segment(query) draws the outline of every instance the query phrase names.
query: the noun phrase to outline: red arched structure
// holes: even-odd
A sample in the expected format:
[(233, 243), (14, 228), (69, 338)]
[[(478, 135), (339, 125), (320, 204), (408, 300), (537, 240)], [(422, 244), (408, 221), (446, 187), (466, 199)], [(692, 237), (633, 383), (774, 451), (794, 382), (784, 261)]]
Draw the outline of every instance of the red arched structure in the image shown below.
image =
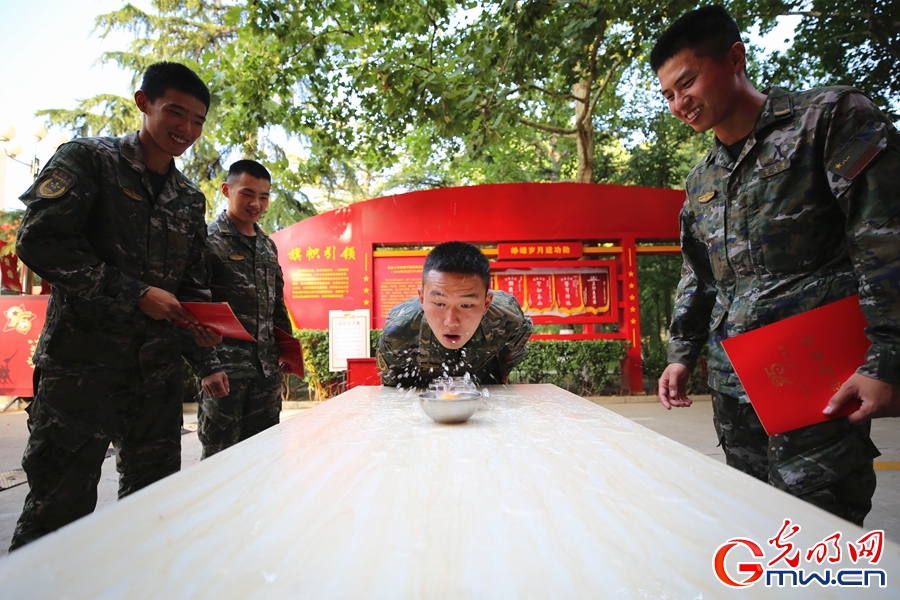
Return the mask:
[[(497, 288), (500, 283), (519, 293), (535, 322), (580, 325), (580, 333), (548, 336), (563, 339), (621, 338), (633, 343), (623, 368), (625, 387), (634, 392), (642, 390), (637, 268), (636, 255), (641, 252), (678, 252), (678, 215), (684, 196), (680, 190), (570, 183), (546, 184), (526, 183), (437, 189), (383, 197), (359, 203), (311, 217), (274, 234), (285, 279), (285, 299), (298, 328), (328, 329), (328, 311), (370, 309), (373, 327), (381, 327), (390, 308), (414, 294), (421, 277), (421, 267), (428, 248), (443, 241), (460, 240), (480, 245), (491, 259)], [(648, 247), (645, 242), (670, 245)]]

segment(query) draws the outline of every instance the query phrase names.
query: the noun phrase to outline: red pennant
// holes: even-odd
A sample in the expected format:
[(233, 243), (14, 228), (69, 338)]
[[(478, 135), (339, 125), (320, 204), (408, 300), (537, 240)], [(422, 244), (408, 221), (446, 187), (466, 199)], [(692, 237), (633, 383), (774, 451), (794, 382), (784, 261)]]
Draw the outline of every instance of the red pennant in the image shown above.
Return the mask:
[(554, 305), (553, 282), (553, 275), (549, 274), (530, 274), (525, 276), (525, 292), (527, 300), (527, 310), (534, 312), (544, 312), (552, 309)]
[(584, 305), (587, 312), (595, 315), (601, 313), (605, 313), (610, 309), (609, 278), (609, 273), (591, 273), (580, 275), (582, 284)]
[(556, 305), (559, 311), (568, 314), (584, 312), (584, 306), (582, 294), (581, 275), (577, 274), (555, 274), (554, 280)]

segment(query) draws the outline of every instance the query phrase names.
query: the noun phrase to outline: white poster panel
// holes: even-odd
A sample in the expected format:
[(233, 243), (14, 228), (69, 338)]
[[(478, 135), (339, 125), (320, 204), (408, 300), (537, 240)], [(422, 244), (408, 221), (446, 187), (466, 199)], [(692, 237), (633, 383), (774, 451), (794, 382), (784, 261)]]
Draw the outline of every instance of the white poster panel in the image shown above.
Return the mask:
[(329, 371), (343, 371), (347, 369), (347, 358), (370, 358), (370, 312), (367, 308), (350, 311), (329, 310)]

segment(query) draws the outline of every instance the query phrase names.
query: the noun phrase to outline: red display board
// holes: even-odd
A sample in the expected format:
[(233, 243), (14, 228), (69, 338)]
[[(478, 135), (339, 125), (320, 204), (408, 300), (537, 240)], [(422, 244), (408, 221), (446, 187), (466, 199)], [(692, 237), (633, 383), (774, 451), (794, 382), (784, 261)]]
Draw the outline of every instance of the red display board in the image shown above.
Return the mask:
[(34, 368), (32, 357), (45, 321), (48, 296), (30, 296), (4, 295), (0, 298), (0, 395), (32, 397), (33, 393), (33, 376)]
[(391, 309), (404, 301), (417, 295), (422, 282), (422, 269), (425, 257), (417, 256), (411, 257), (379, 257), (374, 260), (374, 283), (377, 290), (377, 295), (375, 299), (373, 321), (375, 328), (383, 328), (387, 316)]

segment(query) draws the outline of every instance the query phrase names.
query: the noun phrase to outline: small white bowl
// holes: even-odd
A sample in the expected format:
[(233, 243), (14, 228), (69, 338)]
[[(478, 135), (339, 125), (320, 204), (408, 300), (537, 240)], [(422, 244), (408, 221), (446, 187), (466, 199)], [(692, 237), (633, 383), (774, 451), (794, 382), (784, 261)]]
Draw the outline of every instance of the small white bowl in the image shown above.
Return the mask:
[(441, 398), (442, 392), (431, 392), (419, 394), (419, 402), (424, 412), (435, 422), (445, 424), (454, 424), (466, 422), (478, 409), (481, 401), (481, 394), (477, 392), (450, 392), (455, 397), (451, 398)]

